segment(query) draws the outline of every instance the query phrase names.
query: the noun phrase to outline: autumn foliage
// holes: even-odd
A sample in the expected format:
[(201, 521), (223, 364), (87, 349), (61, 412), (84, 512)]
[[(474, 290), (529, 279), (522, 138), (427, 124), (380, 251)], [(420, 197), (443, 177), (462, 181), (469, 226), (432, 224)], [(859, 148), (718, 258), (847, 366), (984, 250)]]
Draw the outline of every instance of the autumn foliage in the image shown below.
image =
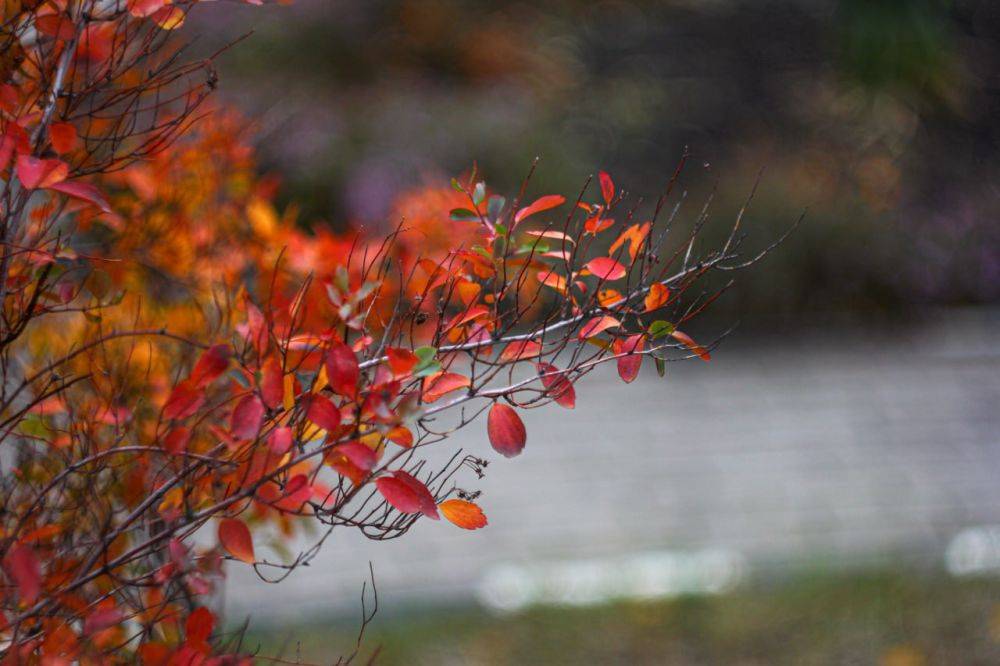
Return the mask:
[[(530, 176), (519, 194), (505, 199), (472, 172), (449, 183), (401, 195), (392, 228), (381, 238), (312, 228), (274, 206), (275, 182), (259, 176), (244, 123), (229, 111), (204, 105), (215, 81), (211, 60), (188, 63), (171, 34), (196, 3), (161, 0), (6, 0), (0, 35), (0, 174), (3, 180), (0, 345), (3, 492), (0, 643), (6, 663), (226, 663), (243, 659), (238, 639), (225, 636), (213, 605), (227, 559), (275, 581), (309, 560), (314, 548), (286, 561), (261, 547), (263, 533), (297, 534), (305, 521), (361, 531), (373, 540), (400, 537), (422, 516), (474, 531), (488, 524), (475, 492), (458, 488), (457, 478), (482, 475), (492, 451), (511, 458), (534, 445), (519, 414), (549, 403), (573, 410), (581, 377), (603, 363), (613, 363), (624, 382), (634, 381), (647, 357), (662, 375), (667, 362), (710, 354), (682, 330), (716, 295), (685, 296), (701, 276), (750, 264), (754, 258), (740, 257), (739, 219), (719, 248), (696, 252), (702, 216), (690, 231), (671, 230), (677, 209), (667, 205), (672, 185), (644, 216), (605, 172), (575, 196), (534, 195)], [(432, 469), (420, 455), (481, 416), (484, 448)], [(195, 545), (195, 533), (210, 534), (209, 546)]]

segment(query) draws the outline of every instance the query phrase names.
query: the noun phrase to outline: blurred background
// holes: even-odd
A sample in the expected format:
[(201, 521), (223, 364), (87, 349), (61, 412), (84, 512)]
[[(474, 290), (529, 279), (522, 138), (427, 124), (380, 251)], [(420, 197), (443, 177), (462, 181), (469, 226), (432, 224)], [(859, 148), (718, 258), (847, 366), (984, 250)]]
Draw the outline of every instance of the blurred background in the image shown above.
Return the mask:
[[(806, 212), (806, 222), (784, 246), (749, 274), (699, 324), (703, 338), (739, 325), (710, 364), (684, 364), (660, 380), (651, 371), (626, 389), (607, 372), (583, 384), (575, 414), (538, 410), (527, 418), (530, 441), (523, 457), (493, 464), (480, 487), (491, 526), (471, 534), (424, 522), (398, 543), (371, 544), (350, 533), (334, 534), (317, 563), (275, 588), (234, 570), (226, 594), (232, 620), (251, 615), (254, 639), (291, 657), (352, 650), (369, 560), (374, 568), (381, 609), (365, 641), (387, 663), (996, 663), (1000, 658), (1000, 372), (1000, 6), (992, 0), (711, 0), (514, 2), (510, 0), (298, 0), (290, 6), (205, 5), (185, 27), (203, 53), (253, 32), (220, 60), (220, 96), (254, 121), (263, 168), (283, 176), (282, 200), (301, 206), (304, 223), (390, 228), (392, 202), (400, 193), (468, 170), (474, 161), (497, 190), (515, 190), (538, 155), (534, 193), (574, 193), (600, 168), (633, 194), (656, 198), (686, 149), (692, 156), (682, 181), (693, 211), (716, 189), (712, 218), (722, 228), (761, 179), (746, 227), (761, 248)], [(485, 456), (485, 433), (468, 430), (455, 444)]]

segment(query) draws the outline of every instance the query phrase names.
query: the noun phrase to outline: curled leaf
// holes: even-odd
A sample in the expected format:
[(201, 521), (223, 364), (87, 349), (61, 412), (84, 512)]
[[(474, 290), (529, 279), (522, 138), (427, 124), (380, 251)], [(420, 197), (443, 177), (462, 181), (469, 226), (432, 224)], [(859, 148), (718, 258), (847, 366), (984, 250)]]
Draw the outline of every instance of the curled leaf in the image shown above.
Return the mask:
[(678, 330), (674, 330), (669, 334), (687, 347), (704, 361), (710, 361), (711, 357), (707, 349), (693, 340), (690, 336)]
[(654, 282), (650, 287), (649, 291), (646, 295), (644, 300), (645, 312), (651, 312), (657, 310), (668, 302), (670, 297), (670, 291), (665, 285), (659, 282)]

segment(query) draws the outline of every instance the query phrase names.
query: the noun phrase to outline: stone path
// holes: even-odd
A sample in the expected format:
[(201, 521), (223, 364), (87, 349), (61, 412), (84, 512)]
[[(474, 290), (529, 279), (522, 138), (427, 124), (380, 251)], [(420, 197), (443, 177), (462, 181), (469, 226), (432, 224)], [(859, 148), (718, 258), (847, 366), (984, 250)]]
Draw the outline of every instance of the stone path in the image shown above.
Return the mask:
[[(481, 487), (491, 526), (473, 533), (422, 520), (407, 537), (375, 544), (348, 530), (334, 535), (312, 567), (298, 571), (277, 587), (258, 582), (244, 567), (232, 570), (226, 597), (231, 614), (251, 613), (259, 623), (320, 611), (359, 613), (359, 593), (372, 561), (383, 607), (469, 601), (488, 573), (503, 565), (628, 556), (650, 551), (720, 548), (741, 554), (753, 568), (797, 564), (856, 564), (893, 556), (925, 563), (938, 563), (950, 538), (964, 527), (1000, 523), (1000, 311), (945, 312), (923, 323), (885, 328), (848, 326), (762, 335), (740, 330), (709, 365), (695, 361), (671, 366), (666, 380), (659, 380), (650, 367), (629, 387), (608, 372), (591, 375), (579, 389), (576, 412), (550, 408), (525, 415), (530, 440), (523, 456), (510, 461), (494, 460)], [(463, 431), (454, 444), (483, 455), (488, 454), (484, 425)]]

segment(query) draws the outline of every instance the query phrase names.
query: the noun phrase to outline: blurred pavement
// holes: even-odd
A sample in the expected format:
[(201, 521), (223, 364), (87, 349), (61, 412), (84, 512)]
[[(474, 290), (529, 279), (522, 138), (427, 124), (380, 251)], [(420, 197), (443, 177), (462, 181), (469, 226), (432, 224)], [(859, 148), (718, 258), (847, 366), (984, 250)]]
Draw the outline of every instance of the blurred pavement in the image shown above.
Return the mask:
[(400, 540), (378, 543), (346, 530), (333, 534), (318, 559), (276, 587), (259, 581), (247, 567), (231, 567), (226, 595), (231, 620), (250, 614), (257, 623), (294, 619), (299, 613), (360, 613), (360, 590), (372, 561), (382, 609), (402, 609), (415, 603), (469, 602), (485, 576), (499, 565), (627, 556), (651, 551), (723, 548), (743, 554), (754, 571), (773, 572), (786, 565), (843, 566), (883, 563), (890, 558), (939, 567), (949, 539), (966, 526), (1000, 524), (1000, 310), (943, 311), (924, 322), (889, 326), (832, 325), (791, 333), (738, 330), (708, 364), (695, 361), (669, 365), (666, 380), (658, 379), (650, 363), (632, 386), (623, 385), (611, 369), (588, 376), (578, 388), (578, 406), (572, 413), (553, 406), (525, 414), (529, 440), (523, 456), (507, 461), (491, 453), (481, 422), (455, 436), (454, 445), (491, 460), (487, 477), (476, 486), (471, 474), (458, 477), (459, 485), (484, 490), (480, 502), (490, 518), (489, 528), (471, 533), (425, 519)]

